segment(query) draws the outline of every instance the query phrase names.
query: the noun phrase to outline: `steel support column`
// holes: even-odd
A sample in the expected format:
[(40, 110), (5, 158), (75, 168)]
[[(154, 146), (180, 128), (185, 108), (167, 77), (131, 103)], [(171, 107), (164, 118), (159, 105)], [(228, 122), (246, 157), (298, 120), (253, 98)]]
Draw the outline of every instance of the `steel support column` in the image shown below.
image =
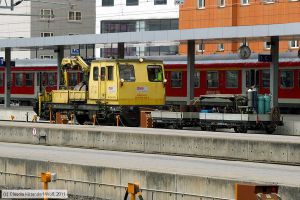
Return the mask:
[(279, 58), (279, 37), (277, 36), (272, 36), (271, 39), (271, 50), (272, 62), (270, 65), (270, 92), (272, 96), (271, 103), (271, 108), (279, 106), (278, 105), (278, 86), (279, 86), (278, 82), (281, 81), (277, 78), (279, 78), (278, 74)]
[(57, 67), (58, 65), (57, 70), (57, 89), (59, 89), (61, 78), (61, 63), (64, 57), (64, 46), (62, 45), (57, 47), (58, 48), (57, 51), (58, 55), (57, 53)]
[(189, 105), (192, 99), (193, 100), (194, 98), (194, 81), (195, 63), (195, 40), (189, 40), (188, 43), (188, 47), (187, 64), (187, 105)]
[(125, 54), (125, 51), (124, 42), (120, 42), (119, 44), (118, 42), (118, 58), (119, 58), (123, 59)]
[(4, 94), (4, 107), (6, 108), (10, 107), (10, 103), (11, 85), (11, 48), (5, 48), (5, 89)]

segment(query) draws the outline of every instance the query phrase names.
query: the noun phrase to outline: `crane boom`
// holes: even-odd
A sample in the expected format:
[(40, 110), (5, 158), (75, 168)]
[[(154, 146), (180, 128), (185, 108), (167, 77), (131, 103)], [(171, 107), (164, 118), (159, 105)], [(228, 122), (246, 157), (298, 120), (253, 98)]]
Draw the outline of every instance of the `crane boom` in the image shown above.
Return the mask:
[(67, 89), (69, 84), (67, 69), (71, 68), (72, 69), (79, 69), (83, 71), (85, 76), (88, 76), (89, 70), (90, 72), (90, 66), (80, 57), (82, 56), (74, 56), (76, 57), (68, 58), (63, 58), (61, 65), (62, 71), (63, 71), (64, 81), (64, 85)]

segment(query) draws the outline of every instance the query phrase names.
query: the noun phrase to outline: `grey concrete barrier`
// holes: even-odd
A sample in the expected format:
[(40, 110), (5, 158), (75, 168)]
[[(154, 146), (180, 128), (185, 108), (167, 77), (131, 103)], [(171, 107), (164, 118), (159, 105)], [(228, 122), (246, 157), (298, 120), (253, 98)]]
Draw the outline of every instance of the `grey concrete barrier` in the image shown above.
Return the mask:
[(59, 146), (65, 146), (85, 148), (91, 148), (115, 151), (140, 152), (154, 154), (170, 154), (188, 156), (207, 157), (225, 159), (239, 160), (255, 162), (263, 162), (296, 165), (300, 165), (300, 137), (292, 136), (264, 135), (227, 133), (176, 130), (156, 129), (129, 128), (123, 127), (79, 126), (28, 123), (0, 122), (0, 142), (36, 144)]
[[(57, 172), (58, 181), (49, 183), (49, 189), (67, 189), (69, 194), (80, 196), (91, 197), (102, 199), (123, 199), (125, 192), (125, 188), (129, 182), (138, 182), (144, 190), (142, 192), (144, 199), (151, 200), (157, 200), (161, 199), (168, 200), (180, 199), (189, 200), (193, 200), (200, 199), (205, 200), (212, 199), (207, 197), (215, 197), (214, 199), (235, 199), (235, 186), (236, 182), (243, 183), (239, 180), (229, 180), (210, 177), (203, 177), (180, 174), (174, 174), (167, 172), (163, 173), (159, 172), (129, 169), (114, 168), (63, 163), (59, 163), (46, 161), (14, 158), (6, 158), (0, 157), (0, 186), (11, 189), (16, 188), (42, 189), (42, 184), (37, 176), (46, 171)], [(279, 185), (279, 194), (283, 200), (296, 200), (300, 199), (300, 189), (292, 186), (283, 185)]]

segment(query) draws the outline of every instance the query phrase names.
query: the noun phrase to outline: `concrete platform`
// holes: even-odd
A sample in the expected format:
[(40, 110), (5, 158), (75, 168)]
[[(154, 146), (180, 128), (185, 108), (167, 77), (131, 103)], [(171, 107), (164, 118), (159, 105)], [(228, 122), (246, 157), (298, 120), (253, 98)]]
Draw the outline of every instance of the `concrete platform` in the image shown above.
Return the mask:
[(13, 121), (20, 121), (24, 122), (28, 121), (31, 122), (36, 114), (33, 110), (33, 108), (29, 106), (12, 106), (9, 108), (4, 108), (4, 106), (2, 105), (0, 105), (0, 120), (9, 121), (13, 120), (12, 119), (12, 115), (14, 117)]
[[(128, 182), (139, 182), (145, 190), (143, 191), (144, 199), (159, 199), (170, 200), (179, 199), (190, 200), (199, 199), (199, 196), (205, 196), (218, 197), (221, 199), (234, 199), (234, 184), (239, 182), (262, 184), (274, 184), (280, 186), (280, 194), (283, 200), (296, 200), (300, 199), (300, 167), (296, 166), (287, 166), (271, 164), (251, 163), (232, 161), (213, 160), (198, 158), (191, 158), (175, 156), (141, 154), (133, 153), (103, 151), (99, 150), (77, 149), (72, 148), (0, 143), (0, 185), (12, 188), (28, 188), (39, 189), (42, 185), (39, 179), (33, 176), (38, 176), (42, 172), (47, 171), (56, 172), (59, 180), (55, 183), (50, 183), (50, 188), (57, 189), (67, 189), (69, 193), (78, 195), (99, 197), (105, 199), (122, 199), (125, 192), (124, 188)], [(147, 189), (156, 190), (161, 191), (147, 191)], [(162, 191), (168, 191), (172, 194), (162, 192)], [(193, 197), (186, 194), (193, 194)]]
[(7, 142), (50, 145), (55, 146), (66, 146), (86, 148), (91, 148), (115, 151), (133, 152), (137, 152), (153, 154), (164, 154), (190, 156), (237, 160), (256, 162), (276, 163), (294, 165), (300, 165), (300, 137), (292, 136), (267, 135), (227, 133), (196, 131), (134, 128), (122, 127), (88, 126), (47, 124), (32, 123), (0, 122), (0, 141)]

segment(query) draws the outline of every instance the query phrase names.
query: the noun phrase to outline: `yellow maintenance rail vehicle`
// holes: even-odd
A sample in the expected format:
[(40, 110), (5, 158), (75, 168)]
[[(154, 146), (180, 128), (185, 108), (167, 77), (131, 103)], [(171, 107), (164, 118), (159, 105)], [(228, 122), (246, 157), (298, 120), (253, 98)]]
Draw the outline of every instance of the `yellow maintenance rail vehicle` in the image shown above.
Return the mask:
[[(115, 122), (116, 115), (120, 116), (123, 123), (129, 126), (137, 126), (139, 123), (139, 113), (141, 108), (145, 108), (161, 106), (165, 104), (165, 89), (166, 79), (164, 79), (164, 67), (162, 61), (138, 59), (118, 59), (96, 60), (92, 61), (90, 66), (86, 64), (82, 58), (78, 56), (71, 58), (64, 58), (61, 66), (64, 79), (64, 83), (60, 90), (45, 91), (39, 95), (39, 99), (36, 108), (36, 112), (43, 118), (49, 118), (50, 114), (54, 117), (56, 112), (63, 113), (69, 115), (74, 114), (78, 123), (82, 124), (86, 121), (90, 121), (95, 118), (98, 123), (110, 124)], [(84, 76), (83, 81), (71, 89), (68, 85), (68, 70), (82, 70)]]

